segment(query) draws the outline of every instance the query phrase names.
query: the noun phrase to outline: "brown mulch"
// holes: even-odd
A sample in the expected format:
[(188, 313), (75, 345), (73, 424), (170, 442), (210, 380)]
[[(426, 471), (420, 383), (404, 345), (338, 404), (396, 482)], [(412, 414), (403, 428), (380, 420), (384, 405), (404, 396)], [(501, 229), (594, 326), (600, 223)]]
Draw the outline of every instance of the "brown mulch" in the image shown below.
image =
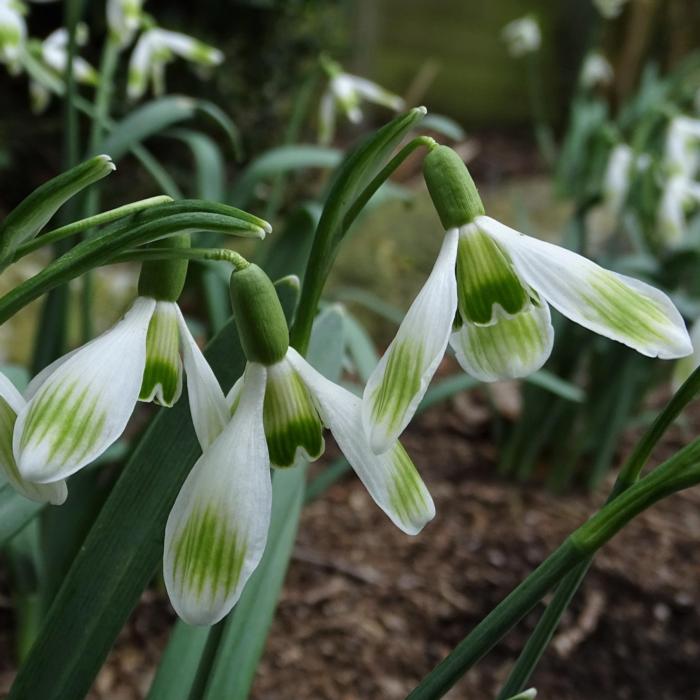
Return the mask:
[[(496, 450), (488, 438), (488, 411), (472, 393), (448, 409), (444, 405), (416, 421), (405, 441), (435, 497), (438, 515), (419, 537), (411, 538), (397, 531), (374, 505), (354, 476), (346, 478), (305, 509), (293, 560), (253, 692), (255, 700), (389, 700), (403, 698), (438, 661), (575, 527), (583, 522), (604, 501), (605, 489), (591, 496), (576, 494), (555, 497), (537, 485), (521, 486), (499, 480), (494, 474)], [(593, 698), (700, 700), (700, 547), (700, 488), (671, 497), (643, 514), (602, 550), (532, 681), (543, 700), (589, 700)], [(145, 696), (174, 616), (160, 593), (149, 590), (120, 636), (90, 695), (90, 700), (137, 700)], [(492, 699), (538, 616), (534, 612), (448, 694), (448, 698)], [(675, 427), (660, 451), (667, 454), (687, 436)], [(0, 618), (0, 637), (9, 638), (7, 606)], [(0, 692), (8, 689), (13, 672), (0, 673)]]

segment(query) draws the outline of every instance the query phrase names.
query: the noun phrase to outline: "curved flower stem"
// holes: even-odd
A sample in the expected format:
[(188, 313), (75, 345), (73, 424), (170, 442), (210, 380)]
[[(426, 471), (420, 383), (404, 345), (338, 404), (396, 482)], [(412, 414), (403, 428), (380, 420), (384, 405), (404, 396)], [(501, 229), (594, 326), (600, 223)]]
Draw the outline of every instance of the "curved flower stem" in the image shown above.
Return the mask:
[(72, 223), (58, 228), (41, 235), (22, 245), (18, 248), (12, 261), (13, 263), (28, 254), (46, 245), (119, 219), (151, 207), (171, 202), (172, 198), (166, 195), (159, 195), (130, 203)]
[(520, 620), (530, 611), (553, 586), (576, 567), (588, 561), (597, 550), (610, 539), (626, 524), (644, 510), (668, 495), (700, 483), (700, 439), (697, 439), (605, 506), (600, 511), (568, 537), (560, 546), (477, 625), (474, 629), (439, 665), (434, 668), (408, 696), (408, 700), (434, 700), (443, 696), (465, 672), (494, 646)]
[(107, 265), (125, 262), (185, 259), (204, 262), (210, 261), (229, 262), (237, 271), (247, 268), (250, 263), (237, 252), (230, 249), (208, 248), (196, 248), (182, 249), (141, 248), (134, 250), (128, 250), (103, 264)]
[[(526, 643), (496, 700), (504, 700), (523, 690), (531, 674), (542, 656), (559, 624), (561, 618), (585, 577), (592, 562), (591, 557), (569, 572), (559, 584), (553, 597)], [(700, 367), (694, 371), (669, 402), (635, 447), (623, 466), (606, 503), (612, 501), (636, 482), (653, 449), (671, 424), (700, 390)]]

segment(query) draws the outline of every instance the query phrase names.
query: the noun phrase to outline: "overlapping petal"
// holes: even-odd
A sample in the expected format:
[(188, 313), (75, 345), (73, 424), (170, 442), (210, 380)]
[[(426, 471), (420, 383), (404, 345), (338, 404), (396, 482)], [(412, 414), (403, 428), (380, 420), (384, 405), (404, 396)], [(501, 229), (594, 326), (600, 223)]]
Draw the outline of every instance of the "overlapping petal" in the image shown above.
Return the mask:
[(430, 382), (444, 354), (449, 338), (457, 307), (457, 296), (455, 275), (458, 235), (457, 228), (447, 232), (439, 255), (429, 278), (409, 309), (394, 339), (367, 382), (362, 403), (362, 422), (372, 450), (378, 455), (389, 449), (410, 421)]
[(262, 419), (266, 371), (260, 364), (248, 363), (239, 406), (230, 423), (198, 460), (184, 484), (171, 511), (165, 530), (164, 577), (169, 596), (178, 615), (189, 624), (211, 625), (223, 618), (235, 605), (247, 580), (263, 556), (269, 526), (272, 496), (268, 454)]
[(147, 331), (155, 306), (155, 300), (139, 297), (124, 318), (111, 329), (76, 352), (56, 369), (41, 385), (34, 396), (18, 415), (13, 436), (13, 450), (20, 473), (26, 479), (42, 483), (52, 482), (66, 477), (88, 464), (105, 451), (123, 432), (138, 398), (145, 364)]
[(692, 348), (683, 319), (669, 298), (662, 292), (647, 284), (623, 275), (606, 270), (588, 259), (563, 248), (522, 234), (486, 216), (477, 218), (478, 226), (494, 237), (508, 252), (522, 278), (546, 300), (571, 320), (600, 334), (622, 343), (647, 356), (672, 359), (690, 354)]
[(307, 363), (294, 349), (290, 348), (288, 358), (306, 384), (315, 399), (323, 422), (330, 430), (344, 455), (377, 504), (399, 528), (408, 534), (415, 535), (435, 516), (435, 509), (432, 499), (414, 465), (400, 443), (396, 441), (382, 455), (376, 455), (370, 448), (361, 426), (361, 400), (350, 392), (327, 379)]
[(25, 497), (38, 502), (47, 502), (57, 505), (63, 504), (67, 497), (67, 489), (66, 484), (63, 480), (48, 484), (36, 484), (22, 478), (18, 471), (12, 448), (12, 436), (17, 415), (25, 405), (25, 401), (15, 387), (4, 375), (0, 374), (0, 472), (13, 487), (17, 491)]
[(187, 377), (188, 394), (191, 416), (198, 440), (203, 450), (207, 448), (223, 430), (230, 418), (230, 412), (222, 390), (212, 370), (191, 334), (179, 307), (175, 306), (177, 314), (185, 373)]
[(524, 377), (540, 368), (551, 354), (554, 337), (548, 304), (540, 299), (533, 298), (532, 302), (523, 310), (512, 316), (504, 316), (491, 325), (479, 325), (465, 321), (459, 330), (452, 334), (450, 343), (462, 368), (473, 377), (482, 381), (491, 382), (503, 379)]

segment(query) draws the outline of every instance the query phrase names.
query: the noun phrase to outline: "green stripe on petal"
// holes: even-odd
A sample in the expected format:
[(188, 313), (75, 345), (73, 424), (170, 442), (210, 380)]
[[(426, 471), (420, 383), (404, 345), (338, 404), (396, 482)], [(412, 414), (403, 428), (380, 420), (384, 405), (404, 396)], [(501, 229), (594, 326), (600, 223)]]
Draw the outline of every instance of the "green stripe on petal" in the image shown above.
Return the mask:
[(563, 314), (572, 320), (595, 332), (627, 345), (647, 356), (668, 359), (682, 357), (692, 352), (692, 346), (682, 317), (666, 294), (646, 283), (605, 269), (582, 256), (558, 246), (523, 235), (488, 217), (478, 217), (477, 224), (495, 238), (501, 246), (507, 249), (519, 273), (526, 283)]
[(268, 374), (264, 405), (264, 425), (270, 459), (273, 466), (282, 467), (292, 466), (300, 455), (312, 460), (317, 459), (324, 452), (323, 426), (306, 388), (298, 374), (286, 359), (267, 368)]
[(148, 402), (153, 401), (160, 405), (170, 407), (179, 399), (182, 389), (182, 363), (180, 357), (180, 335), (176, 303), (170, 302), (158, 301), (149, 325), (146, 343), (146, 362), (139, 399)]
[(455, 351), (458, 362), (466, 372), (477, 379), (488, 382), (527, 376), (541, 367), (550, 355), (553, 343), (554, 334), (550, 319), (549, 309), (546, 303), (533, 294), (533, 299), (528, 308), (511, 317), (504, 317), (489, 325), (478, 325), (466, 322), (452, 335), (450, 343)]
[(393, 469), (389, 485), (389, 495), (391, 506), (402, 523), (414, 523), (422, 520), (425, 513), (433, 510), (432, 500), (429, 495), (415, 466), (403, 446), (398, 441), (389, 453)]
[(528, 294), (507, 256), (491, 237), (472, 224), (460, 228), (460, 233), (456, 269), (459, 312), (463, 320), (483, 325), (493, 323), (496, 319), (499, 308), (509, 315), (517, 314), (528, 302)]

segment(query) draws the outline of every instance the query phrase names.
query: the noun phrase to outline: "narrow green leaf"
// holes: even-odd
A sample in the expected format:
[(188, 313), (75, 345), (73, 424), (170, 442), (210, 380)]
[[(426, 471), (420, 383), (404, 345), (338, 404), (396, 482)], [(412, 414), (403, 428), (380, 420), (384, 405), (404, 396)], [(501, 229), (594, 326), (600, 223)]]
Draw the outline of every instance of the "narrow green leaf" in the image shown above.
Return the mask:
[(431, 130), (456, 141), (461, 141), (465, 139), (466, 135), (463, 128), (456, 121), (449, 117), (444, 115), (433, 113), (429, 113), (424, 119), (422, 123), (423, 128), (427, 130)]
[(29, 500), (18, 494), (9, 483), (4, 483), (0, 488), (0, 546), (4, 546), (16, 534), (47, 505)]
[(541, 369), (525, 378), (525, 381), (544, 389), (555, 395), (572, 402), (581, 403), (585, 400), (585, 393), (582, 388), (570, 382), (565, 380), (546, 370)]
[(290, 274), (275, 281), (274, 285), (284, 313), (288, 326), (292, 325), (298, 304), (300, 292), (300, 284), (299, 279), (296, 275)]

